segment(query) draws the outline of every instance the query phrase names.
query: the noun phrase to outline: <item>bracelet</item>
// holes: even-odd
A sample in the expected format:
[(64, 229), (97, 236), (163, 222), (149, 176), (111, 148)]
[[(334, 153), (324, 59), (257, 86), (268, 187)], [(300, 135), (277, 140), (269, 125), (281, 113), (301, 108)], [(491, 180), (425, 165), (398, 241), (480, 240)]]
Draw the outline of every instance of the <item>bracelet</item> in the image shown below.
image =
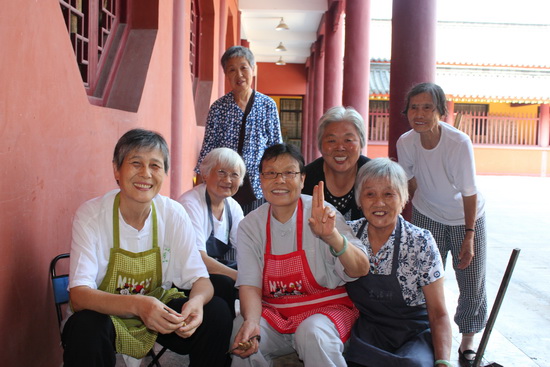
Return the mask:
[(472, 228), (465, 228), (465, 231), (468, 232), (469, 231), (474, 232), (476, 231)]
[(346, 250), (348, 246), (348, 242), (346, 237), (343, 235), (341, 235), (343, 239), (344, 243), (343, 249), (338, 252), (334, 252), (336, 251), (330, 246), (329, 246), (331, 254), (335, 257), (338, 257), (345, 253)]
[(436, 366), (440, 364), (447, 366), (449, 366), (453, 367), (453, 366), (449, 361), (445, 360), (436, 360), (434, 365)]

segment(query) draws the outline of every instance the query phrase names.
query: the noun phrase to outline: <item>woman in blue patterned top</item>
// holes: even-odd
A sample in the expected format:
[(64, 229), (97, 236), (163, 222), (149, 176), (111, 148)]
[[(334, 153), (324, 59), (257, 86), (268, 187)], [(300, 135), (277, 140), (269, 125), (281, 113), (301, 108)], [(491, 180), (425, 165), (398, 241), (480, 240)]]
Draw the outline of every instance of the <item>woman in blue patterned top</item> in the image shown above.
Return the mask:
[(258, 166), (264, 151), (268, 147), (282, 142), (282, 138), (277, 107), (273, 99), (252, 89), (252, 84), (255, 73), (255, 61), (252, 52), (247, 48), (240, 46), (232, 46), (222, 56), (221, 62), (225, 75), (233, 90), (212, 104), (208, 115), (203, 143), (195, 171), (200, 175), (200, 165), (205, 156), (214, 148), (227, 147), (237, 151), (242, 157), (245, 163), (247, 173), (242, 186), (233, 198), (240, 203), (245, 214), (257, 205), (256, 200), (263, 197), (259, 181)]
[(355, 198), (365, 217), (348, 223), (366, 247), (371, 266), (370, 273), (346, 285), (349, 296), (360, 311), (360, 316), (353, 328), (346, 359), (350, 367), (365, 366), (386, 366), (431, 367), (448, 366), (452, 339), (450, 320), (445, 306), (444, 289), (444, 269), (438, 248), (430, 232), (415, 226), (404, 220), (400, 214), (408, 198), (408, 186), (406, 174), (399, 164), (387, 158), (377, 158), (368, 162), (359, 170), (355, 187)]

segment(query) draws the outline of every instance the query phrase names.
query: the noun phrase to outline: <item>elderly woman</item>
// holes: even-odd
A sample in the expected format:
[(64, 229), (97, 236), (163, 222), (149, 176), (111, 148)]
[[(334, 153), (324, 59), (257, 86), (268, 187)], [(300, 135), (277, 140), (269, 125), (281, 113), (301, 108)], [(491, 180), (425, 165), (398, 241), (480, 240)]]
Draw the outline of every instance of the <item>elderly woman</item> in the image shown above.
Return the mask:
[(349, 224), (367, 249), (371, 265), (369, 274), (345, 285), (350, 297), (361, 313), (353, 329), (346, 358), (349, 366), (382, 366), (433, 367), (450, 366), (449, 360), (452, 337), (450, 322), (445, 304), (444, 293), (443, 264), (436, 244), (430, 232), (408, 223), (400, 215), (408, 199), (407, 178), (399, 164), (387, 158), (376, 158), (364, 165), (358, 173), (355, 195), (356, 202), (362, 209), (365, 217)]
[[(114, 150), (113, 163), (114, 176), (120, 188), (83, 204), (76, 213), (73, 224), (70, 264), (70, 289), (71, 314), (63, 328), (64, 366), (115, 366), (115, 351), (138, 359), (145, 356), (156, 341), (179, 354), (189, 354), (193, 366), (224, 366), (231, 330), (231, 316), (224, 302), (214, 295), (207, 271), (196, 248), (193, 227), (186, 212), (180, 204), (159, 194), (169, 166), (169, 155), (166, 141), (158, 134), (147, 130), (135, 129), (127, 132), (119, 140)], [(191, 290), (188, 298), (172, 286)]]
[(262, 198), (262, 192), (260, 188), (260, 181), (257, 169), (264, 149), (272, 145), (282, 142), (280, 124), (276, 104), (272, 99), (252, 89), (252, 84), (255, 73), (255, 58), (249, 49), (241, 46), (233, 46), (226, 51), (222, 57), (221, 62), (224, 72), (232, 90), (212, 104), (208, 115), (203, 143), (195, 171), (200, 174), (200, 164), (208, 152), (217, 147), (228, 147), (238, 152), (243, 158), (248, 174), (244, 179), (243, 185), (234, 198), (243, 208), (245, 215), (259, 204), (256, 200)]
[(475, 358), (473, 335), (484, 328), (487, 317), (487, 300), (485, 280), (486, 272), (486, 232), (483, 196), (477, 190), (473, 147), (470, 138), (463, 132), (440, 120), (447, 112), (445, 95), (441, 87), (432, 83), (422, 83), (412, 88), (407, 95), (405, 113), (412, 129), (401, 136), (397, 143), (399, 162), (407, 174), (413, 207), (412, 223), (423, 228), (430, 230), (436, 241), (445, 265), (448, 252), (452, 254), (452, 263), (459, 289), (459, 299), (454, 319), (463, 337), (458, 351), (460, 365), (471, 366)]
[(303, 193), (309, 195), (313, 194), (313, 189), (320, 181), (324, 182), (324, 192), (325, 200), (334, 206), (348, 220), (354, 220), (362, 217), (362, 212), (355, 202), (354, 197), (354, 186), (357, 170), (370, 159), (360, 154), (361, 150), (365, 145), (365, 131), (363, 117), (352, 107), (344, 107), (338, 106), (330, 109), (321, 117), (317, 138), (319, 150), (323, 156), (306, 166), (306, 179), (304, 185)]
[(343, 285), (367, 273), (369, 268), (368, 260), (363, 248), (341, 216), (323, 202), (322, 187), (315, 189), (313, 197), (301, 194), (305, 177), (303, 157), (293, 145), (279, 144), (266, 149), (260, 164), (262, 190), (267, 202), (244, 218), (239, 227), (238, 237), (239, 241), (238, 262), (247, 266), (240, 266), (236, 284), (239, 288), (241, 315), (234, 320), (234, 341), (231, 349), (234, 353), (232, 366), (270, 366), (272, 358), (296, 351), (306, 366), (346, 366), (343, 356), (344, 344), (357, 317), (357, 311), (349, 299)]
[(243, 212), (240, 206), (232, 197), (237, 191), (242, 183), (246, 171), (242, 158), (234, 151), (228, 148), (216, 148), (207, 154), (201, 164), (200, 169), (203, 176), (203, 183), (184, 193), (178, 200), (183, 205), (190, 217), (195, 230), (197, 247), (210, 275), (210, 279), (214, 287), (214, 294), (226, 300), (234, 317), (235, 311), (234, 303), (237, 295), (234, 286), (237, 276), (236, 250), (237, 238), (237, 230), (239, 223), (243, 218)]

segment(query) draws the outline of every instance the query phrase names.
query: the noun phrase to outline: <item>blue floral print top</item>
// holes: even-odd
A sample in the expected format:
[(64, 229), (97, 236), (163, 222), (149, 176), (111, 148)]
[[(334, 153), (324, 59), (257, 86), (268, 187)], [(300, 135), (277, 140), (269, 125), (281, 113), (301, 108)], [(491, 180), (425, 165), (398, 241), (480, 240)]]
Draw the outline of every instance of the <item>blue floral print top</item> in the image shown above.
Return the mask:
[[(444, 268), (438, 248), (430, 231), (415, 226), (407, 221), (402, 220), (400, 251), (398, 261), (397, 275), (405, 302), (409, 306), (416, 306), (425, 304), (425, 298), (421, 288), (434, 282), (444, 276)], [(380, 249), (377, 254), (373, 253), (367, 234), (368, 224), (367, 224), (360, 239), (366, 247), (371, 266), (371, 272), (384, 275), (390, 275), (392, 268), (395, 230), (387, 241)], [(348, 223), (355, 234), (367, 219), (362, 218)]]
[[(257, 198), (263, 197), (260, 186), (258, 167), (262, 156), (266, 148), (275, 144), (282, 143), (281, 131), (277, 107), (273, 99), (265, 95), (255, 91), (254, 103), (247, 118), (242, 156), (246, 166), (254, 193)], [(237, 151), (240, 131), (244, 113), (235, 101), (231, 91), (213, 103), (208, 114), (203, 143), (196, 167), (195, 172), (200, 173), (199, 167), (205, 156), (212, 150), (219, 147), (227, 147)]]

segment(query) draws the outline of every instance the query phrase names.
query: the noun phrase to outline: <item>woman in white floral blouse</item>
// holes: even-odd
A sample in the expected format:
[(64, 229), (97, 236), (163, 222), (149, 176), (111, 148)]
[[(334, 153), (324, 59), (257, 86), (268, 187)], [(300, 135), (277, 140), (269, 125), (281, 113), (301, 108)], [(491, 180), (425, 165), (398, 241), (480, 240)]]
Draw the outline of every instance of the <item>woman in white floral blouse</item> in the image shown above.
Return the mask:
[(430, 232), (415, 226), (404, 220), (400, 214), (408, 198), (408, 185), (405, 173), (399, 164), (387, 158), (377, 158), (368, 162), (359, 170), (355, 186), (355, 198), (365, 217), (348, 223), (366, 247), (371, 266), (370, 273), (346, 285), (349, 296), (360, 311), (360, 317), (354, 325), (346, 358), (349, 366), (391, 366), (426, 367), (451, 365), (449, 359), (452, 340), (451, 326), (444, 299), (444, 269), (437, 246)]

